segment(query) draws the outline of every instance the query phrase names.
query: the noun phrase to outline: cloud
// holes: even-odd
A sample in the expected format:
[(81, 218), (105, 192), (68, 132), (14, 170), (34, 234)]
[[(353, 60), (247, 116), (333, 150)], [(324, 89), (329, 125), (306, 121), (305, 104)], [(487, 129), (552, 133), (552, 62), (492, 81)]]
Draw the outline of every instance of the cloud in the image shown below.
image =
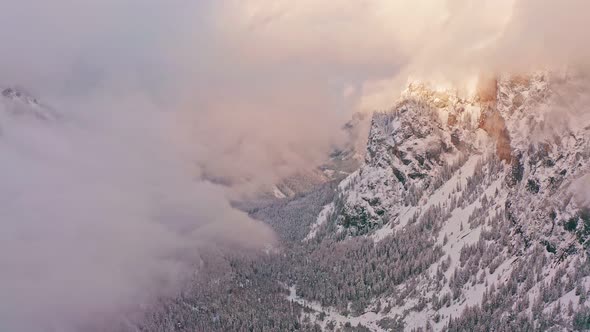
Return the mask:
[(408, 53), (408, 62), (400, 69), (400, 73), (387, 80), (377, 82), (369, 81), (364, 84), (366, 92), (362, 102), (367, 107), (383, 107), (383, 101), (395, 97), (395, 91), (399, 91), (411, 79), (428, 80), (457, 87), (467, 92), (474, 92), (478, 78), (501, 73), (528, 73), (539, 70), (559, 71), (568, 67), (585, 70), (590, 49), (590, 43), (585, 42), (583, 32), (588, 26), (587, 20), (588, 2), (575, 0), (562, 2), (543, 1), (483, 1), (456, 0), (447, 2), (448, 17), (439, 25), (433, 24), (432, 32), (420, 36), (419, 41), (423, 46)]
[(264, 186), (276, 183), (298, 171), (312, 169), (326, 160), (328, 153), (342, 138), (344, 132), (340, 129), (347, 116), (334, 111), (333, 106), (309, 87), (300, 86), (296, 88), (291, 83), (277, 88), (270, 87), (265, 91), (260, 93), (251, 91), (252, 95), (225, 99), (221, 95), (218, 99), (203, 98), (198, 104), (201, 110), (195, 113), (191, 107), (185, 108), (181, 125), (189, 140), (195, 142), (192, 154), (196, 156), (197, 162), (205, 177), (216, 179), (242, 191), (250, 192)]
[[(403, 76), (404, 84), (410, 74), (414, 75), (439, 71), (450, 65), (458, 65), (469, 58), (469, 53), (475, 53), (475, 49), (481, 48), (498, 36), (511, 14), (512, 0), (490, 1), (436, 1), (430, 0), (400, 1), (371, 0), (354, 2), (333, 0), (311, 1), (277, 1), (251, 0), (247, 1), (228, 1), (230, 9), (222, 4), (223, 14), (220, 24), (228, 39), (239, 46), (242, 55), (250, 61), (279, 62), (296, 59), (300, 62), (332, 68), (344, 68), (346, 72), (359, 71), (358, 82), (368, 90), (393, 77), (398, 80)], [(387, 99), (390, 106), (397, 92), (392, 88)], [(228, 21), (237, 23), (223, 24)]]
[(112, 98), (103, 94), (94, 99), (84, 98), (83, 112), (71, 103), (72, 110), (62, 111), (60, 119), (48, 122), (23, 114), (16, 116), (1, 108), (0, 169), (3, 185), (0, 191), (0, 207), (2, 211), (3, 231), (0, 235), (0, 267), (3, 272), (0, 278), (0, 329), (15, 331), (35, 331), (53, 328), (71, 328), (88, 320), (102, 319), (111, 314), (123, 314), (125, 310), (146, 303), (158, 296), (171, 295), (186, 277), (196, 270), (203, 250), (231, 248), (260, 249), (273, 243), (274, 235), (266, 226), (252, 220), (245, 214), (230, 207), (223, 188), (198, 180), (191, 160), (181, 153), (181, 143), (173, 134), (173, 119), (140, 95)]
[(25, 331), (82, 324), (86, 319), (106, 316), (174, 291), (198, 264), (201, 253), (212, 248), (261, 248), (275, 240), (270, 229), (229, 206), (227, 188), (201, 179), (216, 177), (230, 181), (232, 191), (251, 191), (297, 171), (315, 167), (340, 139), (340, 127), (347, 117), (346, 105), (339, 102), (343, 84), (330, 84), (327, 73), (317, 72), (315, 78), (303, 67), (278, 64), (244, 63), (230, 42), (223, 40), (213, 21), (214, 2), (114, 0), (86, 2), (60, 0), (44, 3), (27, 0), (1, 2), (0, 37), (4, 46), (0, 61), (0, 86), (20, 84), (60, 112), (61, 118), (52, 122), (37, 122), (25, 116), (16, 118), (0, 108), (1, 179), (0, 202), (5, 231), (0, 236), (0, 269), (7, 272), (0, 277), (0, 328)]
[(490, 1), (454, 0), (441, 1), (433, 0), (405, 1), (368, 0), (355, 2), (334, 0), (306, 1), (278, 1), (251, 0), (247, 1), (226, 1), (219, 6), (222, 10), (221, 29), (242, 51), (243, 56), (252, 61), (277, 62), (296, 59), (300, 62), (364, 72), (356, 77), (364, 92), (358, 106), (362, 109), (388, 108), (410, 79), (433, 80), (472, 90), (479, 75), (500, 72), (525, 72), (541, 69), (553, 69), (565, 66), (586, 66), (590, 48), (583, 33), (588, 29), (588, 2), (581, 0), (558, 2), (547, 0), (510, 0)]
[(208, 140), (187, 141), (180, 122), (184, 115), (204, 112), (195, 104), (182, 103), (189, 98), (184, 93), (206, 83), (189, 73), (181, 73), (184, 38), (192, 34), (194, 27), (187, 22), (199, 15), (200, 5), (188, 5), (183, 1), (94, 1), (83, 3), (67, 0), (44, 2), (26, 0), (17, 2), (1, 1), (0, 32), (4, 52), (0, 56), (0, 87), (15, 84), (24, 86), (61, 115), (59, 119), (42, 121), (26, 114), (14, 115), (0, 104), (0, 175), (3, 185), (0, 191), (0, 206), (3, 229), (0, 239), (0, 330), (20, 331), (73, 330), (90, 322), (106, 321), (152, 301), (159, 296), (173, 295), (199, 266), (201, 256), (211, 251), (260, 249), (275, 242), (274, 234), (269, 228), (230, 206), (225, 188), (200, 180), (199, 155)]

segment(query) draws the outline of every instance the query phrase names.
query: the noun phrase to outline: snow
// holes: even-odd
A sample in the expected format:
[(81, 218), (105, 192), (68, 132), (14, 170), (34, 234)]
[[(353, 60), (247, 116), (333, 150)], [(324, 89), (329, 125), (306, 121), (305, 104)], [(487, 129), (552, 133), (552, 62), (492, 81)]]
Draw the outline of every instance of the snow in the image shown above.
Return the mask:
[[(451, 211), (451, 217), (444, 223), (436, 242), (441, 245), (444, 254), (441, 260), (451, 257), (451, 264), (445, 273), (446, 279), (450, 278), (459, 261), (461, 249), (466, 245), (472, 245), (478, 242), (483, 226), (470, 229), (468, 221), (470, 216), (476, 209), (481, 207), (481, 199), (485, 196), (489, 198), (494, 196), (495, 192), (502, 188), (503, 178), (499, 177), (486, 186), (484, 190), (474, 202), (462, 208), (458, 207)], [(477, 164), (483, 160), (484, 156), (480, 154), (476, 154), (469, 157), (465, 163), (446, 183), (433, 193), (426, 202), (418, 207), (409, 207), (401, 214), (399, 226), (403, 227), (416, 211), (426, 211), (429, 207), (439, 204), (443, 206), (448, 205), (453, 196), (457, 197), (462, 193), (455, 190), (458, 186), (462, 188), (466, 186), (468, 178), (474, 174)], [(441, 317), (439, 323), (433, 325), (434, 330), (442, 330), (450, 315), (457, 317), (468, 306), (478, 305), (481, 301), (486, 288), (485, 284), (477, 284), (473, 287), (469, 282), (465, 287), (463, 293), (465, 300), (458, 302), (454, 302), (451, 306), (442, 308), (436, 312), (431, 309), (426, 309), (420, 312), (410, 311), (404, 319), (408, 330), (425, 326), (426, 322), (430, 320), (433, 315), (438, 313)], [(488, 283), (496, 283), (510, 274), (513, 260), (507, 259), (492, 274), (487, 276)], [(378, 242), (394, 231), (389, 227), (384, 227), (373, 233), (373, 239)], [(496, 198), (494, 208), (499, 208), (507, 198), (505, 193)], [(433, 278), (440, 262), (431, 266), (430, 272)], [(438, 296), (451, 291), (447, 284), (441, 291), (436, 294)], [(426, 297), (432, 296), (433, 292), (427, 292)], [(394, 312), (399, 312), (401, 308), (394, 308)], [(444, 244), (445, 234), (449, 240)], [(463, 230), (460, 229), (463, 223)]]
[(393, 234), (394, 230), (389, 223), (380, 228), (371, 235), (371, 237), (375, 243), (376, 243), (382, 240), (388, 236), (392, 234)]
[(325, 205), (321, 211), (320, 212), (315, 222), (310, 226), (310, 230), (308, 234), (304, 239), (303, 241), (308, 241), (314, 238), (316, 235), (320, 227), (324, 224), (325, 224), (329, 217), (333, 212), (335, 208), (334, 202), (329, 204)]
[[(286, 300), (295, 302), (316, 312), (316, 315), (308, 316), (320, 325), (324, 331), (329, 321), (334, 321), (338, 327), (343, 327), (346, 323), (350, 323), (352, 326), (356, 326), (360, 323), (372, 331), (379, 332), (383, 332), (387, 331), (376, 325), (378, 321), (385, 317), (384, 315), (369, 311), (357, 317), (351, 316), (344, 316), (335, 309), (323, 307), (318, 303), (314, 301), (309, 301), (302, 298), (297, 295), (295, 286), (289, 286), (289, 294)], [(326, 315), (323, 321), (317, 320), (317, 315), (323, 311)]]
[(328, 178), (332, 178), (334, 176), (335, 172), (335, 171), (330, 169), (326, 169), (322, 171), (324, 172), (324, 173)]
[[(429, 208), (438, 204), (443, 204), (449, 200), (449, 195), (458, 195), (454, 192), (458, 184), (462, 186), (466, 185), (467, 177), (472, 175), (478, 162), (482, 159), (482, 155), (476, 155), (470, 157), (464, 165), (442, 186), (433, 193), (425, 203), (417, 207), (413, 206), (405, 208), (398, 218), (397, 222), (393, 228), (390, 223), (375, 231), (371, 237), (377, 243), (393, 233), (396, 229), (400, 229), (406, 226), (408, 222), (418, 210), (422, 213)], [(453, 216), (452, 220), (460, 219), (467, 223), (468, 218), (476, 206), (467, 207), (465, 212)], [(449, 227), (457, 226), (457, 231), (460, 223), (447, 223), (441, 234), (439, 241), (441, 243), (446, 231), (453, 231)]]
[[(548, 88), (546, 81), (533, 78), (531, 86), (513, 88), (501, 81), (499, 89), (508, 97), (498, 97), (498, 110), (504, 118), (510, 135), (512, 151), (525, 153), (523, 179), (517, 184), (507, 184), (513, 164), (488, 164), (489, 156), (496, 153), (496, 142), (482, 129), (477, 129), (482, 107), (468, 102), (462, 106), (464, 125), (471, 129), (463, 129), (461, 139), (469, 146), (463, 150), (459, 148), (441, 154), (437, 163), (430, 163), (428, 168), (419, 168), (412, 156), (423, 155), (449, 136), (447, 120), (452, 110), (448, 103), (458, 102), (451, 96), (440, 96), (417, 88), (404, 92), (427, 102), (440, 105), (436, 110), (438, 118), (428, 120), (419, 104), (398, 104), (402, 110), (397, 113), (376, 115), (368, 145), (367, 164), (340, 183), (338, 190), (345, 203), (345, 207), (360, 208), (373, 218), (377, 208), (384, 208), (387, 214), (367, 236), (375, 242), (382, 241), (405, 227), (414, 216), (421, 216), (433, 206), (450, 207), (453, 200), (460, 200), (471, 176), (477, 171), (483, 182), (477, 184), (477, 190), (450, 212), (449, 218), (443, 221), (435, 240), (444, 253), (439, 261), (430, 266), (428, 273), (417, 278), (413, 293), (403, 299), (404, 305), (393, 308), (388, 314), (368, 312), (358, 317), (346, 317), (333, 310), (298, 298), (293, 287), (291, 298), (299, 303), (311, 306), (314, 311), (326, 311), (326, 319), (321, 325), (330, 320), (343, 324), (347, 322), (354, 326), (360, 322), (375, 331), (381, 330), (375, 322), (386, 317), (403, 316), (408, 330), (424, 327), (430, 320), (435, 331), (443, 329), (450, 316), (459, 317), (466, 307), (480, 305), (488, 284), (498, 285), (507, 281), (519, 256), (524, 252), (514, 253), (502, 252), (502, 260), (492, 274), (488, 268), (476, 270), (475, 277), (485, 273), (485, 283), (466, 283), (461, 290), (459, 299), (435, 312), (430, 304), (419, 312), (412, 309), (420, 296), (427, 299), (450, 292), (449, 279), (459, 265), (462, 247), (477, 244), (483, 231), (489, 231), (489, 219), (495, 215), (504, 215), (505, 203), (510, 199), (512, 212), (518, 214), (512, 222), (519, 221), (525, 232), (535, 235), (545, 234), (540, 239), (548, 238), (558, 245), (572, 243), (572, 238), (563, 230), (553, 233), (553, 224), (546, 221), (548, 211), (542, 211), (545, 206), (561, 207), (559, 213), (565, 213), (564, 201), (587, 186), (589, 179), (580, 177), (587, 173), (575, 169), (589, 170), (579, 165), (579, 155), (588, 155), (587, 140), (579, 138), (588, 135), (579, 124), (559, 136), (560, 143), (550, 146), (548, 154), (556, 166), (551, 168), (540, 167), (541, 162), (526, 155), (532, 148), (530, 144), (533, 127), (543, 128), (538, 124), (551, 119), (548, 107), (531, 114), (532, 104), (542, 102)], [(431, 179), (440, 174), (441, 165), (457, 165), (464, 162), (436, 191), (416, 178), (398, 180), (394, 174), (393, 169), (405, 175), (418, 172)], [(554, 193), (546, 185), (560, 170), (567, 170), (565, 181), (572, 181), (574, 191)], [(449, 257), (451, 265), (445, 271), (446, 282), (441, 289), (434, 282), (438, 267)], [(570, 300), (577, 306), (578, 298), (572, 290), (558, 299), (565, 311)], [(423, 193), (420, 200), (403, 201), (412, 184)], [(325, 222), (323, 214), (325, 206), (307, 237), (314, 238), (317, 229)], [(523, 95), (526, 101), (514, 111), (510, 109), (514, 96)], [(540, 188), (536, 194), (526, 187), (527, 179), (539, 180)], [(555, 272), (556, 266), (548, 266), (544, 281), (548, 281)], [(532, 301), (539, 288), (538, 282), (528, 293)], [(544, 309), (549, 312), (559, 301), (555, 301)], [(477, 223), (470, 225), (469, 218), (478, 217)], [(436, 314), (441, 315), (438, 323), (431, 322)], [(398, 285), (397, 291), (404, 289), (409, 284)], [(380, 204), (368, 204), (375, 197)], [(373, 299), (384, 303), (388, 298)], [(576, 205), (568, 211), (575, 213)], [(338, 224), (338, 230), (343, 231), (344, 227)], [(408, 122), (417, 125), (408, 127)], [(482, 205), (488, 209), (482, 212)]]
[(455, 173), (453, 177), (449, 180), (429, 197), (427, 204), (425, 206), (425, 210), (429, 207), (443, 202), (447, 200), (448, 195), (453, 193), (459, 184), (462, 188), (466, 183), (468, 177), (473, 175), (476, 166), (482, 159), (482, 155), (473, 155), (468, 158), (466, 163)]
[(340, 191), (344, 191), (350, 187), (355, 179), (357, 176), (358, 178), (359, 171), (355, 171), (348, 176), (339, 183), (338, 188)]
[[(545, 307), (543, 311), (550, 314), (552, 310), (559, 304), (561, 304), (562, 313), (565, 314), (568, 305), (571, 300), (574, 310), (577, 310), (580, 305), (579, 300), (580, 296), (575, 294), (575, 288), (569, 292), (566, 293), (557, 300), (551, 303)], [(585, 277), (581, 281), (585, 286), (587, 291), (590, 285), (590, 277)], [(546, 278), (546, 280), (550, 278)]]
[(273, 191), (274, 196), (279, 199), (282, 199), (288, 197), (276, 186), (274, 186)]

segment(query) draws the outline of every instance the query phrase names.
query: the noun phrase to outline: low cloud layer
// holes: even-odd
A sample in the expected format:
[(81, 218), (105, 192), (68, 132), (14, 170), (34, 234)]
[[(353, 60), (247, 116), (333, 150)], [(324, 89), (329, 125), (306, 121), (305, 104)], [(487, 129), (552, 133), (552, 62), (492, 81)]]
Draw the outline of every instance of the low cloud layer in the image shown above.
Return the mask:
[[(223, 19), (220, 23), (228, 38), (247, 50), (244, 56), (254, 61), (281, 62), (291, 58), (305, 63), (358, 69), (361, 73), (355, 83), (360, 91), (360, 109), (388, 108), (409, 79), (431, 80), (473, 90), (478, 76), (498, 72), (526, 72), (542, 68), (553, 69), (568, 66), (586, 66), (590, 53), (590, 45), (585, 41), (590, 5), (587, 1), (573, 0), (558, 2), (547, 0), (510, 0), (488, 1), (456, 0), (441, 1), (433, 0), (403, 1), (372, 0), (355, 2), (334, 0), (310, 1), (278, 1), (251, 0), (247, 1), (228, 1), (219, 6)], [(223, 24), (228, 21), (239, 24)]]
[(229, 206), (224, 189), (199, 180), (192, 163), (177, 147), (181, 144), (175, 137), (169, 116), (138, 97), (116, 98), (116, 102), (103, 95), (101, 101), (85, 99), (83, 111), (73, 105), (56, 120), (41, 120), (27, 112), (27, 105), (20, 114), (11, 114), (4, 106), (1, 110), (0, 169), (3, 184), (0, 193), (3, 227), (0, 237), (0, 267), (3, 272), (0, 276), (0, 329), (15, 331), (38, 331), (47, 328), (70, 328), (87, 320), (96, 322), (141, 304), (148, 304), (157, 296), (173, 295), (182, 280), (198, 270), (202, 250), (234, 248), (261, 249), (273, 243), (273, 234), (268, 228)]

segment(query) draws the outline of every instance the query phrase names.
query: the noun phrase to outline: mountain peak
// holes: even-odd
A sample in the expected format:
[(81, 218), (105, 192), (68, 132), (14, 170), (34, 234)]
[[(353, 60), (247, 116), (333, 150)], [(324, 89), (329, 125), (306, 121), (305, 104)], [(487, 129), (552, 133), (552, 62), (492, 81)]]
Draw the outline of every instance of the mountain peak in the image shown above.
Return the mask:
[(56, 113), (49, 107), (39, 102), (39, 100), (25, 89), (18, 87), (10, 86), (12, 87), (7, 87), (2, 90), (1, 95), (6, 111), (11, 114), (18, 116), (23, 115), (30, 115), (36, 118), (44, 120), (48, 120), (56, 118)]
[(447, 85), (436, 85), (436, 84), (418, 81), (412, 81), (402, 93), (402, 99), (417, 99), (439, 108), (451, 107), (461, 103), (465, 103), (469, 99), (461, 98), (457, 89)]
[(36, 98), (26, 91), (24, 89), (16, 87), (8, 87), (3, 90), (2, 91), (2, 96), (13, 100), (19, 100), (32, 104), (39, 104)]

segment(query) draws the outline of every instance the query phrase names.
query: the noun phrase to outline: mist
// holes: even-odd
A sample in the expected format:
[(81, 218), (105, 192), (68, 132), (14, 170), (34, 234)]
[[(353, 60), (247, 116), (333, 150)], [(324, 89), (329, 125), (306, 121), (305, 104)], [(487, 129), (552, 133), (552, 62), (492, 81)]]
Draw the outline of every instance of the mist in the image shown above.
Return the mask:
[[(562, 2), (526, 0), (475, 1), (469, 0), (447, 0), (392, 1), (380, 0), (352, 2), (334, 0), (289, 2), (285, 1), (250, 0), (246, 1), (227, 1), (219, 6), (224, 18), (220, 23), (226, 36), (245, 49), (244, 57), (251, 61), (282, 62), (286, 59), (296, 59), (311, 66), (320, 64), (326, 68), (339, 67), (358, 74), (349, 83), (356, 88), (358, 98), (354, 106), (361, 110), (387, 109), (411, 80), (429, 81), (442, 86), (452, 86), (469, 93), (474, 92), (479, 77), (507, 73), (519, 74), (539, 70), (557, 70), (586, 67), (590, 49), (585, 36), (588, 26), (588, 3), (582, 0), (571, 0)], [(238, 24), (222, 24), (229, 20)]]
[[(182, 18), (180, 2), (171, 9), (156, 2), (106, 2), (83, 4), (73, 1), (54, 1), (49, 3), (26, 2), (4, 2), (0, 26), (5, 47), (0, 61), (2, 89), (13, 85), (24, 86), (43, 106), (29, 104), (3, 97), (0, 106), (0, 172), (2, 180), (0, 203), (3, 230), (0, 235), (0, 331), (73, 331), (117, 321), (129, 313), (150, 305), (159, 297), (175, 296), (187, 281), (199, 272), (203, 256), (211, 252), (260, 251), (275, 244), (275, 236), (269, 228), (229, 205), (227, 188), (202, 180), (199, 151), (210, 141), (185, 134), (182, 120), (187, 113), (203, 113), (199, 105), (185, 103), (184, 90), (197, 89), (197, 80), (176, 73), (177, 68), (171, 60), (178, 51), (167, 38), (180, 33), (177, 27), (168, 28), (175, 18)], [(158, 16), (133, 20), (139, 10), (160, 10)], [(39, 108), (50, 115), (39, 117), (35, 113)]]
[[(0, 236), (0, 329), (13, 331), (72, 330), (126, 316), (161, 297), (174, 296), (199, 270), (205, 255), (214, 252), (259, 252), (276, 244), (275, 235), (269, 228), (230, 206), (229, 200), (238, 193), (251, 192), (301, 170), (315, 168), (342, 138), (341, 127), (352, 111), (342, 99), (341, 85), (308, 77), (309, 72), (285, 66), (242, 64), (231, 43), (223, 40), (214, 23), (216, 15), (211, 2), (107, 1), (84, 3), (67, 0), (44, 2), (29, 0), (15, 2), (1, 1), (0, 34), (4, 46), (0, 61), (0, 90), (14, 86), (28, 92), (53, 113), (45, 120), (30, 113), (30, 106), (6, 99), (0, 105), (0, 172), (2, 179), (0, 202), (4, 230)], [(222, 186), (209, 181), (211, 177), (224, 179)]]
[(274, 236), (268, 228), (229, 206), (224, 188), (201, 181), (192, 161), (182, 153), (181, 144), (173, 134), (174, 126), (167, 113), (163, 113), (139, 97), (128, 99), (117, 97), (115, 102), (102, 95), (99, 101), (85, 99), (83, 113), (75, 107), (59, 114), (58, 119), (42, 120), (23, 114), (16, 116), (3, 114), (2, 121), (0, 172), (3, 176), (0, 203), (2, 207), (3, 231), (1, 235), (0, 328), (14, 331), (37, 331), (46, 328), (62, 328), (92, 320), (102, 319), (142, 304), (148, 304), (158, 296), (169, 296), (177, 292), (182, 280), (198, 272), (202, 250), (234, 248), (258, 250), (274, 244)]

